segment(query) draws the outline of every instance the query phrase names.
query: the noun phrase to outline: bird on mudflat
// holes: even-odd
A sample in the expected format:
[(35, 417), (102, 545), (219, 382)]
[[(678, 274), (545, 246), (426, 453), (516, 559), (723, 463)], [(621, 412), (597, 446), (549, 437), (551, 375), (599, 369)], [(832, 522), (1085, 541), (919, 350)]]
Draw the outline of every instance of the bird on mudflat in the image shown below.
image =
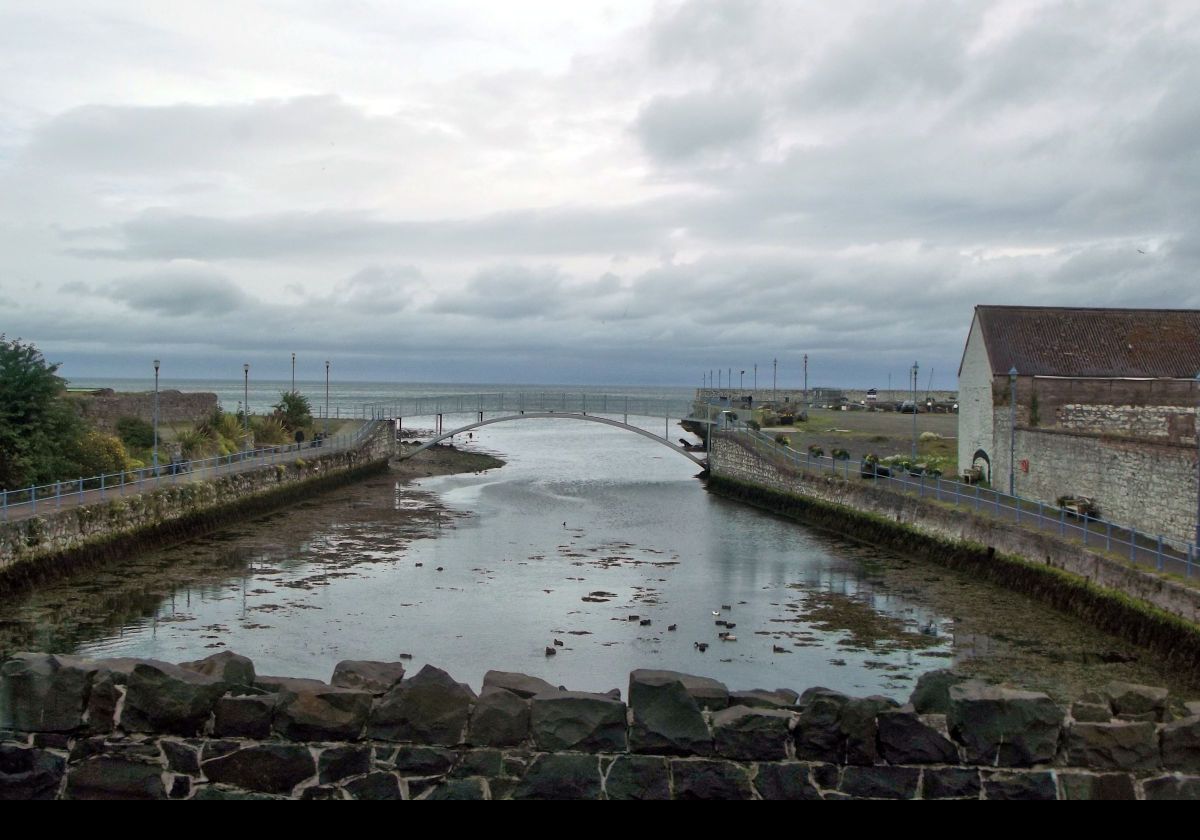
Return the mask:
[(676, 630), (678, 625), (674, 624), (670, 624), (667, 629), (672, 632)]
[(557, 647), (562, 647), (565, 645), (564, 644), (561, 640), (557, 639), (553, 639), (553, 645)]
[(556, 655), (556, 648), (548, 645), (545, 649), (545, 656), (552, 656)]

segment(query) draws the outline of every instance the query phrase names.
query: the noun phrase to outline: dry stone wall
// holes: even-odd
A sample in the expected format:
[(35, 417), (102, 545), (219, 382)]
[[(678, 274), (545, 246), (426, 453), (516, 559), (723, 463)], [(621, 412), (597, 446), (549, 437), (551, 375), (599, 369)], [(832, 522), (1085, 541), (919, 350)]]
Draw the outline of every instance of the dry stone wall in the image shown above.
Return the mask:
[(732, 691), (715, 680), (668, 671), (634, 670), (625, 695), (572, 692), (527, 675), (489, 671), (480, 694), (430, 665), (409, 677), (403, 663), (339, 662), (330, 682), (257, 675), (251, 660), (225, 651), (203, 660), (176, 665), (152, 660), (92, 660), (38, 653), (19, 654), (0, 666), (0, 799), (1149, 799), (1200, 799), (1200, 706), (1172, 701), (1162, 689), (1117, 683), (1064, 707), (1043, 694), (974, 682), (941, 670), (923, 676), (907, 705), (882, 697), (855, 698), (829, 689)]
[[(82, 415), (96, 428), (110, 432), (115, 430), (117, 421), (126, 417), (134, 417), (152, 423), (154, 415), (154, 392), (120, 393), (105, 389), (93, 394), (72, 395), (72, 399)], [(181, 392), (177, 390), (160, 390), (159, 395), (159, 418), (161, 424), (190, 423), (209, 416), (219, 405), (216, 393), (202, 392)]]

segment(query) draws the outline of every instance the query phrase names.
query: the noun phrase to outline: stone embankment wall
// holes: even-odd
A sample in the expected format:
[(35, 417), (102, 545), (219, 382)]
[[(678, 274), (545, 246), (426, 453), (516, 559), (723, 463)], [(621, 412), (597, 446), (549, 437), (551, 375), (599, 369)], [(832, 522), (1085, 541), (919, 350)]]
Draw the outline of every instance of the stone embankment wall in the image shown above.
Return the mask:
[(710, 489), (805, 521), (904, 550), (918, 550), (937, 562), (963, 569), (1088, 620), (1097, 627), (1149, 647), (1180, 666), (1195, 670), (1200, 666), (1200, 591), (1138, 570), (1047, 533), (1025, 529), (934, 500), (898, 492), (856, 476), (848, 479), (796, 470), (769, 461), (742, 445), (735, 436), (717, 435), (712, 446)]
[(135, 552), (167, 541), (185, 539), (246, 515), (273, 508), (289, 500), (340, 484), (385, 468), (392, 446), (389, 427), (384, 423), (358, 449), (322, 454), (315, 448), (311, 457), (204, 480), (164, 486), (135, 494), (0, 524), (0, 591), (91, 562)]
[(330, 682), (257, 675), (250, 660), (228, 652), (179, 666), (150, 660), (95, 660), (22, 653), (0, 666), (0, 799), (860, 799), (1200, 799), (1200, 705), (1171, 702), (1164, 689), (1115, 683), (1064, 708), (1046, 695), (967, 681), (943, 671), (924, 675), (906, 706), (882, 697), (855, 698), (829, 689), (730, 691), (716, 680), (664, 671), (633, 671), (626, 696), (567, 691), (526, 675), (489, 671), (480, 694), (431, 665), (408, 677), (402, 663), (339, 662)]
[[(1080, 380), (1039, 377), (1017, 377), (1014, 487), (1018, 495), (1051, 504), (1062, 495), (1083, 495), (1096, 500), (1105, 519), (1153, 535), (1162, 535), (1180, 547), (1194, 539), (1197, 504), (1197, 388), (1191, 380)], [(1007, 380), (993, 382), (994, 411), (990, 418), (994, 452), (990, 451), (993, 487), (1008, 488), (1010, 430), (1014, 421), (1010, 408), (1011, 396)]]
[[(105, 389), (91, 394), (75, 394), (70, 397), (84, 418), (97, 428), (109, 432), (114, 431), (118, 420), (125, 417), (135, 417), (151, 423), (154, 417), (154, 392), (120, 393)], [(200, 392), (181, 392), (177, 390), (160, 390), (159, 395), (159, 419), (161, 424), (192, 423), (208, 416), (219, 406), (216, 393)]]

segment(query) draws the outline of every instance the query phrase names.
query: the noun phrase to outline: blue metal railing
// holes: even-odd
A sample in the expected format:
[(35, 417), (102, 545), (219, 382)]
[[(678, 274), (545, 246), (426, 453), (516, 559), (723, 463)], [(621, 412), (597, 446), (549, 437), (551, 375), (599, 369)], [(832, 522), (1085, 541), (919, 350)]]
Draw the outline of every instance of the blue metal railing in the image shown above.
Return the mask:
[(152, 466), (12, 490), (0, 490), (0, 520), (7, 521), (14, 515), (61, 509), (64, 504), (98, 501), (139, 493), (151, 486), (209, 479), (262, 466), (295, 460), (305, 451), (317, 455), (357, 448), (377, 429), (379, 422), (367, 421), (353, 432), (303, 443), (264, 447), (214, 457), (161, 464), (156, 468)]
[(794, 469), (835, 475), (846, 480), (856, 477), (883, 483), (890, 488), (1001, 518), (1035, 530), (1056, 533), (1061, 537), (1081, 540), (1083, 545), (1127, 556), (1132, 566), (1142, 566), (1192, 577), (1194, 567), (1200, 560), (1197, 556), (1198, 547), (1191, 543), (1149, 534), (1096, 517), (987, 488), (892, 466), (814, 455), (808, 451), (798, 451), (775, 441), (769, 434), (739, 424), (726, 431), (749, 444), (758, 452)]

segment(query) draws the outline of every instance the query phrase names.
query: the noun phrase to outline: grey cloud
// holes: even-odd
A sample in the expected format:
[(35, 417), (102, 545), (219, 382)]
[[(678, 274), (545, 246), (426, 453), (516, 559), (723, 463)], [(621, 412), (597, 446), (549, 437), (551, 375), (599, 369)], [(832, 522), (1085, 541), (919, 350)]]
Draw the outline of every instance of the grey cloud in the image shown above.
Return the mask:
[(162, 271), (115, 280), (105, 290), (108, 296), (134, 310), (174, 318), (189, 316), (221, 316), (236, 311), (248, 302), (246, 295), (227, 277), (214, 273), (183, 271)]
[(356, 272), (338, 287), (337, 292), (327, 303), (332, 306), (342, 306), (365, 314), (390, 315), (408, 307), (412, 301), (413, 294), (425, 285), (422, 273), (417, 267), (409, 265), (389, 266), (373, 265)]
[(491, 319), (508, 320), (547, 316), (557, 309), (563, 298), (563, 275), (553, 267), (529, 268), (521, 266), (498, 266), (480, 271), (471, 278), (462, 294), (449, 295), (439, 299), (430, 309), (434, 312)]
[(83, 258), (146, 259), (264, 259), (312, 254), (406, 253), (453, 255), (606, 252), (650, 247), (661, 233), (662, 221), (654, 204), (613, 209), (570, 207), (510, 211), (472, 218), (422, 222), (384, 220), (363, 212), (333, 211), (227, 218), (181, 214), (161, 209), (146, 212), (109, 230), (108, 247), (68, 248), (64, 251)]
[(717, 92), (697, 92), (675, 97), (657, 97), (644, 106), (637, 117), (635, 129), (642, 143), (652, 156), (663, 161), (688, 158), (707, 151), (720, 151), (746, 143), (758, 135), (762, 125), (761, 106), (745, 92)]
[(107, 173), (143, 176), (148, 173), (216, 169), (264, 155), (277, 159), (290, 153), (317, 154), (332, 144), (349, 142), (381, 131), (380, 121), (373, 120), (335, 96), (309, 96), (285, 99), (216, 106), (207, 105), (135, 106), (89, 105), (72, 109), (49, 120), (34, 132), (29, 145), (29, 155), (34, 164), (77, 170), (88, 174)]

